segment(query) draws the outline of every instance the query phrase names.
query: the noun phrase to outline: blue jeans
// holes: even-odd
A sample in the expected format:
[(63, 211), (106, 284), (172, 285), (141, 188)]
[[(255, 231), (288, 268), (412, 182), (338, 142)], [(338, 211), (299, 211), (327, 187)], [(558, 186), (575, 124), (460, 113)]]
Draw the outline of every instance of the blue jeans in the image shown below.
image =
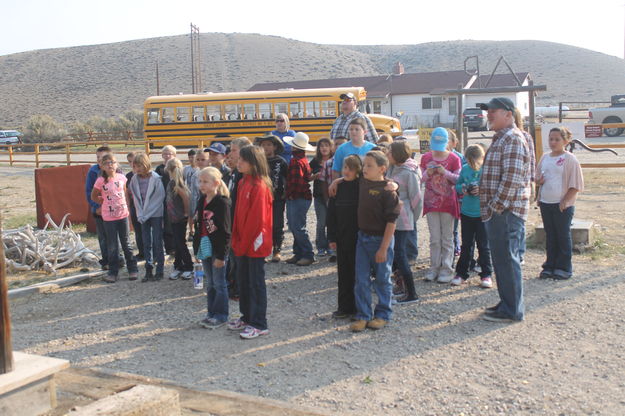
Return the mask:
[(409, 261), (416, 261), (418, 254), (418, 242), (417, 225), (415, 220), (413, 229), (409, 232), (406, 248), (407, 257)]
[(313, 248), (306, 229), (306, 217), (312, 201), (304, 199), (296, 199), (294, 200), (287, 200), (287, 204), (286, 206), (288, 226), (294, 237), (293, 250), (294, 256), (298, 259), (304, 258), (309, 259), (314, 259)]
[[(392, 290), (391, 275), (394, 250), (394, 239), (392, 239), (387, 251), (386, 261), (383, 263), (376, 263), (375, 258), (375, 254), (379, 250), (383, 237), (368, 235), (359, 231), (356, 252), (356, 270), (355, 297), (357, 313), (356, 318), (360, 320), (364, 320), (369, 321), (374, 317), (389, 321), (392, 316), (391, 302)], [(372, 313), (371, 305), (372, 301), (371, 290), (371, 272), (373, 268), (374, 274), (374, 281), (376, 293), (378, 297), (378, 303)]]
[(552, 204), (540, 203), (540, 207), (546, 238), (546, 251), (547, 257), (545, 263), (541, 266), (545, 271), (568, 279), (572, 274), (572, 248), (571, 225), (574, 213), (574, 206), (569, 207), (562, 212), (560, 211), (558, 203)]
[(396, 230), (394, 234), (394, 261), (398, 270), (399, 270), (402, 276), (406, 290), (407, 297), (411, 299), (416, 298), (416, 294), (412, 272), (409, 263), (407, 253), (407, 247), (410, 236), (413, 232), (413, 230)]
[(207, 318), (213, 318), (220, 322), (225, 322), (228, 320), (229, 308), (229, 302), (226, 275), (226, 266), (217, 268), (213, 264), (213, 258), (209, 258), (202, 260), (204, 275), (204, 283), (206, 287), (207, 297)]
[(328, 208), (326, 203), (322, 197), (314, 197), (314, 208), (317, 220), (316, 225), (316, 239), (315, 243), (318, 251), (323, 250), (329, 250), (329, 245), (326, 233), (326, 222), (327, 212)]
[(524, 229), (524, 220), (515, 215), (511, 211), (507, 210), (500, 214), (493, 213), (492, 217), (485, 223), (494, 269), (496, 276), (498, 290), (501, 301), (498, 307), (498, 312), (506, 315), (515, 320), (524, 320), (523, 284), (519, 253), (520, 246)]
[(249, 325), (261, 330), (267, 329), (266, 308), (267, 310), (267, 297), (264, 266), (264, 258), (241, 256), (236, 258), (236, 270), (240, 296), (239, 305), (242, 320)]
[(143, 223), (141, 228), (143, 236), (145, 265), (146, 269), (152, 270), (154, 267), (154, 263), (156, 263), (156, 273), (163, 273), (164, 271), (163, 229), (163, 217), (153, 217), (148, 219)]
[(109, 267), (108, 276), (117, 276), (119, 271), (119, 252), (118, 237), (126, 260), (127, 269), (129, 273), (137, 272), (137, 262), (130, 247), (129, 238), (129, 229), (128, 218), (111, 221), (103, 221), (103, 225), (107, 239), (107, 254), (109, 261)]

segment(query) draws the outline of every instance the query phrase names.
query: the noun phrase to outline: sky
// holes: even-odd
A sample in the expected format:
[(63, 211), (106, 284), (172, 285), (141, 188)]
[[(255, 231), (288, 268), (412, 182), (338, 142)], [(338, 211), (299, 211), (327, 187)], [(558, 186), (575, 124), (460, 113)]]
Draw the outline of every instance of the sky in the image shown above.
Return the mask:
[(536, 0), (504, 1), (411, 0), (345, 1), (310, 0), (298, 1), (246, 0), (106, 0), (0, 0), (3, 17), (0, 55), (40, 49), (98, 44), (190, 33), (190, 22), (199, 27), (201, 32), (254, 33), (277, 36), (320, 44), (415, 44), (428, 42), (454, 40), (544, 40), (577, 46), (624, 58), (625, 0), (564, 1)]

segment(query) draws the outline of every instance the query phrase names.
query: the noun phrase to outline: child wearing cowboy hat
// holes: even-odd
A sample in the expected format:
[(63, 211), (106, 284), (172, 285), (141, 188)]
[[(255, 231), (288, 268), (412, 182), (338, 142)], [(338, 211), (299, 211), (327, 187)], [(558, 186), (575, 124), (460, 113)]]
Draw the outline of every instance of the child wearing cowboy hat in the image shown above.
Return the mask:
[(273, 187), (273, 203), (272, 207), (273, 217), (273, 224), (272, 235), (273, 245), (272, 262), (276, 263), (281, 261), (280, 253), (284, 237), (284, 214), (286, 202), (285, 197), (285, 193), (288, 165), (284, 158), (280, 156), (284, 151), (284, 146), (281, 140), (277, 136), (269, 134), (261, 137), (256, 137), (256, 144), (264, 150), (267, 159), (269, 170), (269, 174)]
[(288, 226), (294, 237), (293, 255), (286, 263), (302, 266), (311, 265), (314, 261), (313, 248), (306, 227), (306, 217), (312, 202), (312, 195), (310, 187), (310, 182), (312, 178), (312, 171), (306, 156), (305, 151), (315, 151), (315, 147), (310, 145), (308, 135), (302, 132), (297, 132), (294, 137), (284, 137), (283, 141), (292, 146), (292, 158), (288, 168), (286, 190), (286, 206)]

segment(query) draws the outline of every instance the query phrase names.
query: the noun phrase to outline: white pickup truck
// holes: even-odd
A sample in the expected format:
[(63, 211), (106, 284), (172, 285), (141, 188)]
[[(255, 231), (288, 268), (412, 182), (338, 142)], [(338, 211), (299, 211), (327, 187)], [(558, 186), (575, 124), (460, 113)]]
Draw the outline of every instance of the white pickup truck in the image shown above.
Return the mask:
[[(615, 95), (611, 97), (611, 103), (610, 107), (589, 108), (589, 123), (592, 124), (617, 123), (621, 123), (625, 122), (625, 95)], [(611, 137), (620, 136), (625, 130), (625, 128), (604, 128), (604, 134)]]

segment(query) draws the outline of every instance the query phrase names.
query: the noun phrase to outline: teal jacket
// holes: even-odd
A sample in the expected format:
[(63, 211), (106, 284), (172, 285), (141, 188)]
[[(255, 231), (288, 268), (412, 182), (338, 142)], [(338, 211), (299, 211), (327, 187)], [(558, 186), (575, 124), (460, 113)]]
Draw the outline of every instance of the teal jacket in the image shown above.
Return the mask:
[(461, 194), (464, 194), (461, 205), (461, 214), (470, 217), (480, 217), (480, 197), (471, 195), (465, 193), (471, 184), (479, 185), (482, 172), (482, 168), (478, 171), (473, 170), (469, 164), (464, 164), (459, 175), (456, 185), (456, 191)]

